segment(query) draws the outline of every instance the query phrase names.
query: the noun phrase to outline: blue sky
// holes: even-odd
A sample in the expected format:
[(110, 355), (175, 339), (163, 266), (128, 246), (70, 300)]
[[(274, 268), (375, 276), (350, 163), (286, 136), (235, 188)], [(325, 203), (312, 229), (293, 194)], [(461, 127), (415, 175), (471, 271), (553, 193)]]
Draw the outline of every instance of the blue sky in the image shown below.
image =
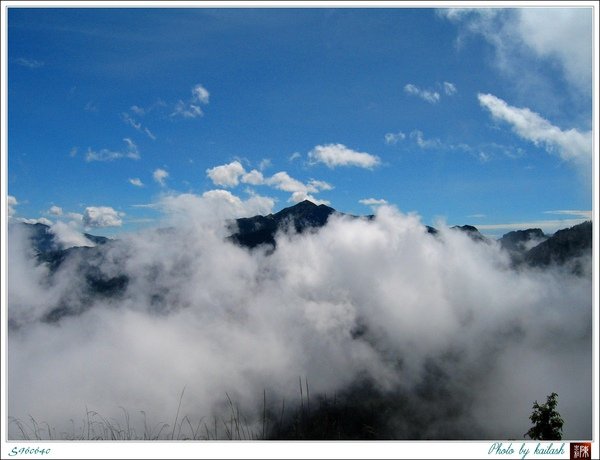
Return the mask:
[(352, 214), (369, 214), (382, 202), (420, 215), (424, 224), (475, 225), (487, 234), (499, 236), (512, 229), (538, 226), (551, 233), (592, 216), (592, 8), (441, 10), (429, 8), (180, 9), (170, 8), (9, 8), (8, 14), (8, 53), (3, 55), (8, 68), (7, 189), (10, 219), (40, 219), (95, 234), (111, 235), (161, 223), (161, 217), (178, 198), (218, 199), (233, 204), (239, 215), (274, 212), (307, 197)]

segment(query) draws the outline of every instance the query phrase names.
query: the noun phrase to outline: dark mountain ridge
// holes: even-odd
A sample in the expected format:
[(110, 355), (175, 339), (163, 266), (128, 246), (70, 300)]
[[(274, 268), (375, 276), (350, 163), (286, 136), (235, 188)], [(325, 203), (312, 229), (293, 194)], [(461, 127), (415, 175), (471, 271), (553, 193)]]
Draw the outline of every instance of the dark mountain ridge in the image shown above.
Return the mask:
[(327, 222), (330, 215), (335, 214), (340, 214), (332, 208), (322, 204), (317, 205), (305, 199), (305, 201), (284, 209), (276, 213), (265, 216), (258, 215), (250, 218), (240, 218), (230, 225), (230, 229), (233, 233), (230, 237), (231, 240), (243, 246), (250, 248), (265, 244), (276, 247), (275, 235), (277, 231), (292, 227), (297, 233), (302, 233), (307, 230), (323, 227)]
[[(125, 294), (130, 280), (129, 275), (120, 269), (125, 261), (110, 259), (111, 249), (122, 242), (85, 233), (87, 239), (95, 243), (94, 247), (73, 247), (61, 249), (49, 227), (43, 224), (32, 224), (18, 223), (28, 230), (30, 243), (38, 263), (48, 266), (50, 280), (65, 265), (73, 263), (85, 282), (78, 292), (72, 293), (62, 300), (46, 316), (45, 321), (54, 322), (65, 316), (77, 314), (89, 308), (95, 298), (116, 299)], [(592, 241), (592, 223), (588, 221), (573, 227), (557, 231), (554, 235), (547, 236), (539, 229), (531, 229), (509, 232), (496, 241), (511, 257), (513, 268), (527, 267), (544, 268), (552, 265), (565, 266), (573, 273), (580, 275), (587, 272), (579, 259), (588, 253), (591, 257)], [(372, 220), (374, 216), (354, 216), (341, 213), (330, 207), (305, 201), (273, 214), (236, 219), (229, 224), (231, 242), (251, 250), (260, 246), (266, 246), (271, 251), (276, 250), (276, 234), (280, 231), (304, 232), (317, 231), (325, 225), (332, 214)], [(464, 232), (478, 244), (494, 242), (481, 234), (475, 226), (465, 225), (452, 227), (451, 230)], [(436, 239), (440, 233), (435, 228), (426, 226), (426, 232)], [(114, 267), (107, 271), (106, 266)]]

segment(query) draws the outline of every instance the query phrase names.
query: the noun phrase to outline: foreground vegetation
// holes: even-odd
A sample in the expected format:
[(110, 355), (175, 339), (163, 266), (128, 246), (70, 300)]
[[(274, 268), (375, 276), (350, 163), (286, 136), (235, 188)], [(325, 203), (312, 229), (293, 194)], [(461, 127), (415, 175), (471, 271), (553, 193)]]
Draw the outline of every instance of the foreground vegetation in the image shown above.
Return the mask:
[[(272, 404), (267, 401), (267, 392), (263, 391), (261, 413), (245, 414), (226, 392), (226, 411), (222, 416), (195, 418), (180, 413), (185, 389), (181, 393), (177, 409), (170, 422), (150, 423), (144, 411), (140, 411), (141, 423), (133, 423), (129, 412), (121, 407), (122, 416), (118, 419), (105, 417), (95, 411), (86, 409), (85, 417), (77, 423), (71, 419), (71, 431), (59, 432), (47, 423), (38, 421), (30, 416), (28, 420), (9, 419), (21, 440), (104, 440), (111, 441), (134, 440), (181, 440), (207, 441), (226, 440), (355, 440), (434, 439), (438, 440), (451, 439), (460, 440), (485, 439), (485, 435), (474, 424), (467, 424), (469, 432), (465, 433), (464, 424), (454, 423), (466, 415), (460, 410), (461, 402), (446, 392), (432, 394), (426, 388), (416, 401), (396, 392), (384, 394), (368, 382), (362, 382), (333, 397), (321, 396), (311, 399), (309, 384), (299, 380), (299, 397), (297, 401)], [(534, 412), (530, 418), (534, 425), (525, 435), (531, 439), (548, 440), (561, 440), (563, 420), (555, 409), (557, 396), (554, 392), (545, 405), (534, 404)], [(424, 400), (430, 401), (425, 410), (420, 407)], [(441, 408), (441, 399), (447, 404)]]

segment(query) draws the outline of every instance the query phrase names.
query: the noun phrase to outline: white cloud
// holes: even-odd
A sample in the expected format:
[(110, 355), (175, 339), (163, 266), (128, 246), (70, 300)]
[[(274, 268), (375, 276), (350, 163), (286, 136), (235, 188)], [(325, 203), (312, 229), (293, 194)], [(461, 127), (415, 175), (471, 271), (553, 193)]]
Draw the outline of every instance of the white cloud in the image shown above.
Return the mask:
[(19, 204), (17, 200), (14, 196), (8, 195), (7, 195), (8, 215), (9, 218), (13, 217), (16, 212), (15, 207)]
[(240, 162), (236, 160), (228, 164), (218, 166), (206, 170), (207, 175), (212, 181), (216, 185), (230, 187), (234, 187), (238, 185), (239, 181), (239, 177), (243, 175), (246, 172)]
[(359, 200), (359, 203), (368, 206), (379, 206), (388, 204), (388, 203), (385, 199), (381, 199), (367, 198), (368, 199), (363, 199)]
[(524, 72), (534, 73), (536, 60), (532, 60), (531, 55), (539, 61), (548, 60), (558, 64), (562, 70), (565, 77), (571, 86), (587, 93), (591, 90), (593, 29), (591, 8), (522, 8), (500, 9), (489, 8), (471, 9), (449, 9), (439, 10), (440, 14), (450, 20), (465, 27), (458, 38), (461, 44), (465, 34), (481, 35), (494, 47), (496, 55), (494, 61), (503, 72), (516, 79), (521, 79)]
[(320, 191), (325, 191), (332, 190), (334, 187), (330, 184), (324, 181), (319, 180), (311, 179), (308, 184), (308, 189), (313, 192)]
[[(225, 240), (223, 232), (195, 225), (202, 215), (209, 220), (223, 210), (255, 212), (223, 189), (200, 196), (188, 194), (168, 198), (182, 220), (167, 231), (150, 230), (126, 236), (94, 262), (100, 274), (128, 276), (129, 281), (123, 296), (77, 298), (88, 282), (77, 264), (65, 264), (52, 284), (16, 244), (8, 244), (8, 316), (23, 328), (6, 336), (9, 364), (7, 401), (12, 415), (30, 425), (28, 416), (46, 422), (59, 434), (82, 433), (88, 409), (121, 429), (157, 433), (162, 423), (170, 423), (161, 435), (169, 437), (184, 386), (180, 415), (195, 427), (207, 420), (229, 423), (226, 391), (251, 431), (262, 428), (262, 395), (266, 391), (266, 409), (279, 417), (283, 400), (289, 421), (299, 411), (298, 376), (308, 377), (311, 403), (322, 396), (343, 395), (358, 382), (371, 381), (392, 403), (386, 412), (386, 432), (398, 439), (414, 439), (415, 434), (428, 439), (518, 439), (528, 428), (532, 402), (556, 390), (561, 414), (566, 419), (564, 439), (588, 439), (593, 435), (590, 411), (593, 401), (593, 278), (556, 270), (511, 270), (507, 255), (495, 244), (477, 244), (462, 233), (440, 227), (438, 237), (430, 236), (416, 215), (402, 215), (389, 206), (379, 206), (372, 221), (332, 216), (320, 231), (276, 235), (276, 251), (249, 251)], [(51, 325), (40, 321), (58, 305), (92, 308)], [(87, 427), (99, 435), (107, 425), (94, 415)], [(176, 422), (175, 435), (189, 436), (187, 424)], [(20, 436), (16, 424), (7, 424), (10, 440)]]
[(158, 208), (168, 215), (173, 222), (179, 225), (188, 225), (195, 226), (222, 220), (243, 217), (249, 217), (259, 214), (271, 214), (274, 204), (274, 199), (254, 194), (246, 200), (241, 199), (227, 190), (217, 189), (208, 191), (200, 195), (188, 193), (164, 196), (158, 204)]
[(276, 173), (265, 181), (265, 184), (269, 185), (277, 189), (288, 192), (296, 192), (300, 191), (307, 192), (308, 188), (305, 184), (291, 177), (286, 171), (281, 171)]
[(55, 236), (55, 240), (58, 242), (62, 249), (66, 249), (72, 247), (92, 247), (96, 245), (93, 242), (87, 239), (79, 230), (75, 222), (69, 223), (59, 221), (50, 226), (50, 232)]
[(322, 200), (317, 198), (310, 194), (304, 191), (297, 191), (292, 193), (292, 194), (288, 201), (294, 203), (299, 203), (306, 200), (310, 201), (318, 205), (324, 204), (325, 205), (330, 205), (330, 201), (326, 200)]
[(80, 213), (70, 212), (66, 214), (69, 218), (77, 222), (82, 223), (83, 221), (83, 214)]
[(433, 104), (439, 102), (440, 96), (438, 92), (427, 90), (420, 89), (416, 85), (409, 83), (404, 86), (404, 91), (408, 94), (412, 95), (417, 96), (426, 101)]
[(263, 174), (259, 171), (255, 169), (254, 169), (249, 172), (245, 174), (241, 177), (241, 181), (242, 183), (246, 183), (252, 185), (260, 185), (264, 183), (264, 179)]
[(324, 181), (312, 179), (306, 184), (292, 177), (286, 171), (280, 171), (267, 178), (258, 170), (254, 169), (247, 173), (245, 173), (238, 162), (233, 162), (239, 165), (230, 166), (234, 164), (225, 165), (228, 168), (217, 171), (225, 179), (219, 185), (237, 185), (238, 178), (241, 176), (240, 182), (252, 185), (265, 185), (283, 191), (293, 193), (288, 201), (297, 202), (309, 199), (318, 204), (329, 204), (328, 201), (318, 199), (309, 194), (333, 189), (332, 185)]
[(505, 101), (493, 95), (479, 93), (478, 98), (481, 106), (489, 110), (494, 118), (509, 123), (516, 134), (522, 138), (530, 141), (537, 145), (543, 145), (548, 153), (557, 153), (565, 160), (587, 160), (591, 158), (592, 148), (592, 132), (583, 133), (575, 129), (564, 131), (553, 125), (549, 121), (527, 108), (519, 108), (508, 105)]
[(197, 84), (191, 89), (192, 95), (191, 99), (186, 102), (179, 100), (176, 104), (172, 113), (171, 116), (180, 116), (184, 118), (196, 118), (204, 115), (200, 105), (207, 105), (209, 102), (210, 95), (207, 89), (200, 84)]
[(447, 82), (443, 82), (444, 91), (446, 95), (451, 96), (457, 93), (457, 91), (456, 87), (453, 83)]
[(393, 145), (398, 143), (398, 142), (403, 140), (407, 137), (406, 136), (403, 132), (399, 132), (395, 133), (386, 133), (385, 136), (385, 143), (389, 145)]
[(144, 185), (142, 181), (138, 178), (129, 178), (128, 180), (130, 184), (131, 184), (137, 187), (143, 187)]
[(112, 161), (123, 158), (128, 158), (137, 160), (141, 159), (137, 145), (129, 138), (124, 138), (123, 140), (126, 145), (125, 149), (120, 151), (114, 151), (107, 149), (102, 149), (99, 151), (95, 151), (90, 148), (89, 147), (85, 158), (87, 162), (98, 161)]
[(295, 152), (290, 155), (289, 160), (291, 162), (302, 157), (302, 156), (299, 152)]
[(592, 8), (524, 8), (519, 10), (519, 20), (516, 25), (520, 37), (528, 47), (540, 56), (554, 59), (560, 63), (567, 78), (572, 84), (581, 87), (589, 85), (591, 80), (592, 72), (592, 47), (593, 41)]
[(43, 224), (49, 226), (50, 226), (54, 223), (52, 221), (44, 217), (40, 217), (42, 218), (18, 218), (17, 220), (24, 223), (31, 224)]
[(63, 214), (63, 212), (62, 208), (55, 205), (54, 205), (49, 208), (48, 213), (55, 216), (62, 216)]
[(203, 104), (208, 104), (209, 102), (210, 95), (207, 89), (202, 86), (201, 84), (197, 84), (197, 85), (193, 87), (192, 92), (193, 96), (193, 100), (199, 102)]
[(118, 227), (122, 225), (122, 221), (121, 216), (124, 214), (118, 212), (111, 207), (99, 206), (101, 207), (86, 207), (83, 216), (82, 222), (87, 227), (101, 228), (108, 227)]
[(334, 168), (338, 166), (354, 166), (369, 169), (371, 169), (380, 164), (380, 160), (377, 156), (362, 152), (358, 152), (351, 149), (342, 144), (328, 144), (324, 145), (317, 145), (314, 149), (310, 151), (308, 155), (311, 163), (323, 163), (330, 168)]
[(153, 179), (162, 186), (166, 185), (165, 184), (166, 179), (169, 177), (169, 173), (165, 170), (160, 168), (157, 168), (153, 173)]

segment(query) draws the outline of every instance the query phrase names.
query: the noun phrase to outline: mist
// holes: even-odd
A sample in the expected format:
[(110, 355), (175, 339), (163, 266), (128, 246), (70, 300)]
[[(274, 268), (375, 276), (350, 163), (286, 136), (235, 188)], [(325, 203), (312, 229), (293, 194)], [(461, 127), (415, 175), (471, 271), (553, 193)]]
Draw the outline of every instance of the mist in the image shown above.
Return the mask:
[[(121, 235), (91, 262), (106, 276), (126, 275), (130, 280), (121, 296), (84, 297), (86, 281), (74, 256), (49, 277), (47, 267), (37, 264), (23, 229), (12, 228), (8, 240), (8, 309), (10, 325), (8, 337), (8, 414), (26, 422), (30, 416), (61, 433), (72, 433), (91, 410), (107, 418), (123, 419), (123, 407), (136, 425), (143, 425), (142, 410), (151, 424), (173, 423), (181, 399), (181, 415), (193, 421), (226, 415), (226, 393), (253, 423), (259, 420), (265, 390), (268, 401), (278, 408), (283, 399), (289, 409), (299, 403), (298, 379), (309, 381), (311, 396), (341, 394), (358, 382), (368, 381), (382, 394), (399, 395), (411, 408), (389, 414), (388, 429), (394, 439), (521, 439), (530, 426), (529, 417), (534, 400), (542, 402), (552, 392), (559, 393), (559, 411), (565, 421), (564, 439), (590, 439), (592, 423), (592, 293), (591, 254), (587, 272), (580, 277), (560, 268), (512, 268), (509, 256), (498, 244), (475, 242), (468, 235), (439, 224), (437, 236), (429, 234), (417, 214), (405, 214), (391, 206), (379, 206), (372, 220), (333, 215), (322, 229), (298, 234), (291, 231), (278, 233), (276, 250), (242, 248), (228, 240), (227, 218), (264, 211), (273, 205), (257, 197), (233, 204), (229, 215), (214, 196), (163, 200), (165, 219), (161, 228)], [(81, 313), (50, 322), (43, 320), (50, 311), (64, 304), (81, 306)], [(9, 437), (20, 437), (15, 424), (9, 425)]]

